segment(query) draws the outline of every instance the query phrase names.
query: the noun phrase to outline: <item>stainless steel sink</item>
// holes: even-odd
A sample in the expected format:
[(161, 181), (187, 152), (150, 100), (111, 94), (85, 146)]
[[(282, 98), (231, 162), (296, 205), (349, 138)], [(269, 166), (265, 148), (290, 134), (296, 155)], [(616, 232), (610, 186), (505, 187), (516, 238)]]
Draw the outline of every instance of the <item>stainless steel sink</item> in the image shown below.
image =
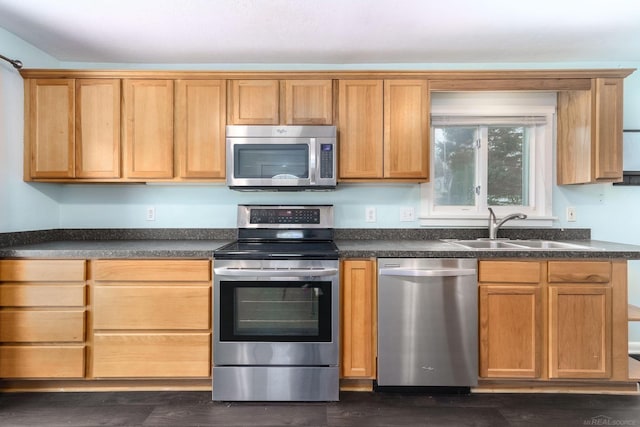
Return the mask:
[(581, 250), (591, 250), (595, 248), (587, 246), (570, 243), (554, 241), (540, 240), (521, 240), (519, 241), (515, 241), (516, 244), (530, 248), (535, 249), (565, 249), (572, 250), (570, 249)]
[(571, 243), (545, 240), (496, 240), (478, 239), (476, 240), (445, 240), (446, 242), (458, 245), (468, 249), (481, 249), (518, 250), (594, 250), (595, 248), (588, 246)]

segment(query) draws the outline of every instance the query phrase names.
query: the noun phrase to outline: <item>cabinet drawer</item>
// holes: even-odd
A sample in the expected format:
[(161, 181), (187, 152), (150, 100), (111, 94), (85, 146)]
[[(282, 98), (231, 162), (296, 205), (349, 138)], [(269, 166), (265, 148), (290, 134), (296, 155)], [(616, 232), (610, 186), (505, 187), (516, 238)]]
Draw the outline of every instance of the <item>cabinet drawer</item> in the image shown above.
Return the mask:
[(85, 350), (84, 346), (0, 346), (0, 378), (84, 378), (84, 360)]
[(32, 284), (0, 284), (0, 306), (5, 307), (49, 307), (53, 306), (66, 307), (81, 307), (85, 305), (85, 285), (64, 285)]
[(591, 261), (587, 262), (583, 261), (550, 261), (548, 265), (548, 283), (608, 283), (611, 279), (611, 263), (606, 261)]
[(85, 281), (85, 260), (0, 260), (0, 281), (12, 281), (16, 282), (33, 281), (41, 281), (45, 282), (60, 281)]
[(83, 342), (85, 333), (84, 310), (53, 311), (7, 310), (2, 310), (0, 314), (0, 342)]
[(515, 261), (479, 261), (479, 282), (504, 283), (539, 283), (541, 280), (541, 266), (540, 262)]
[(211, 270), (209, 260), (97, 260), (92, 263), (93, 278), (97, 281), (211, 281)]
[(94, 290), (94, 321), (93, 325), (94, 329), (209, 329), (211, 312), (210, 303), (210, 288), (205, 286), (177, 285), (179, 286), (96, 286)]
[(211, 361), (210, 353), (211, 333), (174, 334), (170, 333), (148, 334), (126, 334), (96, 333), (94, 337), (93, 360), (93, 376), (97, 378), (119, 378), (130, 377), (140, 378), (163, 377), (209, 377)]

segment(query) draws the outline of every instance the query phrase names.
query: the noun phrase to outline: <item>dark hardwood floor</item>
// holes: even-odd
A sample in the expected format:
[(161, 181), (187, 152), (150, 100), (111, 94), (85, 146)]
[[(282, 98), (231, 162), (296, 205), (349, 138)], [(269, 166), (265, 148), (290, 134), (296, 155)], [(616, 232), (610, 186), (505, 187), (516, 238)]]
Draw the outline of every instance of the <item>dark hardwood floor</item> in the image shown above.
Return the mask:
[(0, 426), (83, 426), (226, 426), (483, 426), (640, 426), (640, 395), (504, 394), (478, 394), (466, 395), (375, 393), (341, 393), (340, 402), (324, 403), (248, 403), (212, 402), (208, 392), (131, 392), (85, 393), (62, 392), (58, 393), (0, 393)]

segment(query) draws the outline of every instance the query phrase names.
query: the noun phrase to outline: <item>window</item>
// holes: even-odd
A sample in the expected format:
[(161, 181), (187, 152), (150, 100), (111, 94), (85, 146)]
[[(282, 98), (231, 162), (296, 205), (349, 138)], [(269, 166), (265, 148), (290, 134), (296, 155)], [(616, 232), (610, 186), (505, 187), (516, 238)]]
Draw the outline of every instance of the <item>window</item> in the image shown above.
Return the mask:
[(431, 147), (432, 153), (431, 182), (423, 185), (421, 224), (426, 225), (480, 225), (479, 221), (486, 222), (489, 207), (493, 208), (498, 216), (519, 211), (528, 214), (527, 225), (550, 225), (551, 218), (552, 164), (555, 94), (514, 93), (510, 94), (441, 94), (434, 94), (431, 121)]

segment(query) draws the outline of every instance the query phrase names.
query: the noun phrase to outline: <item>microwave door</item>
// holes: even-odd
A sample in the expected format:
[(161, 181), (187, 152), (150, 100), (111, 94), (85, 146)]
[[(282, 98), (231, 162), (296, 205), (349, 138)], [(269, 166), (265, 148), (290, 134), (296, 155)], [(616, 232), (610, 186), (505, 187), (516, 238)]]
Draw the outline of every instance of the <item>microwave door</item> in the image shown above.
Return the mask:
[(231, 182), (228, 181), (230, 186), (281, 187), (311, 186), (313, 173), (312, 166), (315, 161), (315, 145), (312, 146), (311, 138), (297, 138), (277, 139), (271, 138), (267, 141), (257, 141), (251, 138), (236, 138), (232, 141), (228, 141), (228, 153), (231, 157), (228, 161)]

